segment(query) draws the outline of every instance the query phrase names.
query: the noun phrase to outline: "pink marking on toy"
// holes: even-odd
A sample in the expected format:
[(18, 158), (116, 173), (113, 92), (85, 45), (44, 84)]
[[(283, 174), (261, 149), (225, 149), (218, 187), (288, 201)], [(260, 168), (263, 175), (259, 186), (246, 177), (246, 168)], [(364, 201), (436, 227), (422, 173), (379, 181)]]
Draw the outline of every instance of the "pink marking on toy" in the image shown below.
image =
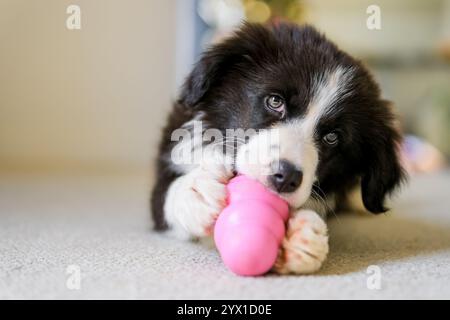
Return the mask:
[(254, 276), (261, 275), (269, 271), (276, 261), (280, 245), (285, 235), (285, 224), (289, 216), (289, 208), (287, 203), (277, 195), (255, 180), (245, 176), (238, 176), (229, 181), (227, 188), (228, 192), (227, 205), (218, 218), (215, 224), (214, 237), (216, 245), (226, 266), (236, 274), (244, 276)]

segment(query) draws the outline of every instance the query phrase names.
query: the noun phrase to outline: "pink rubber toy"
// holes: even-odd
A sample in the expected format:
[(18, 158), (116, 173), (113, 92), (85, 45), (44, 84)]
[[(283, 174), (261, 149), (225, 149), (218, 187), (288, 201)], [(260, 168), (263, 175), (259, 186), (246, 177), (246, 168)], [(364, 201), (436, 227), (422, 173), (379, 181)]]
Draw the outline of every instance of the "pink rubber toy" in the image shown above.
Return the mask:
[(254, 179), (242, 175), (234, 178), (227, 185), (228, 192), (227, 205), (220, 215), (215, 224), (214, 237), (216, 245), (226, 266), (236, 274), (244, 276), (254, 276), (261, 275), (269, 271), (275, 263), (280, 245), (285, 233), (285, 224), (289, 215), (289, 210), (286, 202)]

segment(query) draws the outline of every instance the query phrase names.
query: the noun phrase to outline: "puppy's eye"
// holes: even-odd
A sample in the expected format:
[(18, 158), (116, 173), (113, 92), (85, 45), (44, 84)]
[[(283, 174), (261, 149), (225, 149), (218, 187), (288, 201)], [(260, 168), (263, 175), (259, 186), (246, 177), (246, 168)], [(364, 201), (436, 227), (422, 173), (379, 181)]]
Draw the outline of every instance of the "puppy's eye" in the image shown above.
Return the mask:
[(323, 141), (328, 145), (333, 146), (337, 144), (338, 142), (338, 134), (334, 132), (330, 132), (323, 137)]
[(285, 102), (283, 98), (281, 96), (277, 95), (270, 95), (265, 98), (265, 102), (266, 106), (267, 107), (272, 110), (279, 112), (284, 112), (285, 106)]

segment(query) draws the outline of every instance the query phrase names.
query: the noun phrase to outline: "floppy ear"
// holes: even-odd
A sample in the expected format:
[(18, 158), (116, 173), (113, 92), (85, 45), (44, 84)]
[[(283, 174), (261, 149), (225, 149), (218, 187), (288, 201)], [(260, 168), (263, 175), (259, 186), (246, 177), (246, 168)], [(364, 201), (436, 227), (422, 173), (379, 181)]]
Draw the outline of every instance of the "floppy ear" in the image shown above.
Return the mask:
[[(196, 64), (184, 83), (180, 97), (180, 102), (191, 107), (195, 106), (206, 94), (213, 86), (218, 85), (227, 73), (234, 69), (245, 68), (241, 63), (252, 63), (251, 55), (258, 54), (263, 51), (259, 47), (270, 41), (270, 36), (269, 32), (264, 26), (250, 23), (245, 23), (232, 36), (220, 43), (215, 45), (205, 52)], [(258, 39), (261, 41), (254, 41)]]
[(213, 83), (217, 80), (220, 75), (220, 66), (227, 60), (222, 55), (216, 54), (213, 51), (209, 51), (204, 54), (200, 60), (196, 64), (194, 68), (184, 83), (180, 98), (180, 101), (184, 104), (190, 106), (195, 106), (205, 94)]
[[(366, 156), (364, 159), (366, 166), (361, 181), (362, 200), (366, 209), (373, 213), (382, 213), (388, 210), (384, 205), (385, 198), (395, 190), (406, 178), (405, 173), (401, 165), (400, 160), (399, 149), (401, 141), (401, 136), (398, 129), (391, 125), (393, 117), (389, 110), (385, 115), (387, 119), (377, 121), (383, 124), (374, 124), (372, 135), (368, 140), (366, 148)], [(383, 101), (384, 107), (388, 108), (387, 103)]]
[(202, 99), (211, 87), (218, 84), (225, 74), (231, 70), (238, 62), (244, 58), (245, 54), (242, 48), (237, 41), (238, 33), (235, 36), (221, 43), (214, 46), (203, 54), (200, 60), (197, 62), (192, 71), (185, 81), (180, 97), (180, 101), (184, 104), (193, 107)]

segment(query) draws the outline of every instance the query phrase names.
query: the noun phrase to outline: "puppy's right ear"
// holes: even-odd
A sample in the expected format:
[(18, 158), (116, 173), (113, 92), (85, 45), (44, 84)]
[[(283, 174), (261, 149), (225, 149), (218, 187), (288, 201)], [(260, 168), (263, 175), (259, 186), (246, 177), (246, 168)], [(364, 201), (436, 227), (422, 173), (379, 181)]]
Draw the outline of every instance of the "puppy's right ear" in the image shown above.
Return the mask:
[(180, 99), (183, 104), (190, 106), (195, 106), (208, 90), (214, 81), (219, 75), (219, 66), (224, 58), (213, 54), (211, 51), (205, 53), (200, 60), (196, 64), (194, 68), (185, 81), (181, 94)]
[(213, 47), (204, 53), (201, 58), (196, 64), (194, 68), (187, 78), (183, 86), (180, 97), (180, 101), (184, 104), (193, 107), (202, 99), (209, 89), (223, 77), (226, 69), (231, 68), (231, 66), (234, 62), (236, 53), (228, 48), (229, 42), (227, 42), (220, 44)]
[(213, 86), (218, 85), (223, 77), (235, 67), (238, 63), (252, 61), (251, 56), (260, 51), (257, 47), (254, 39), (265, 39), (264, 43), (268, 43), (269, 31), (261, 25), (248, 23), (244, 23), (242, 27), (229, 38), (220, 43), (215, 45), (205, 52), (195, 66), (193, 70), (187, 78), (183, 86), (180, 98), (180, 103), (193, 107), (198, 103)]

